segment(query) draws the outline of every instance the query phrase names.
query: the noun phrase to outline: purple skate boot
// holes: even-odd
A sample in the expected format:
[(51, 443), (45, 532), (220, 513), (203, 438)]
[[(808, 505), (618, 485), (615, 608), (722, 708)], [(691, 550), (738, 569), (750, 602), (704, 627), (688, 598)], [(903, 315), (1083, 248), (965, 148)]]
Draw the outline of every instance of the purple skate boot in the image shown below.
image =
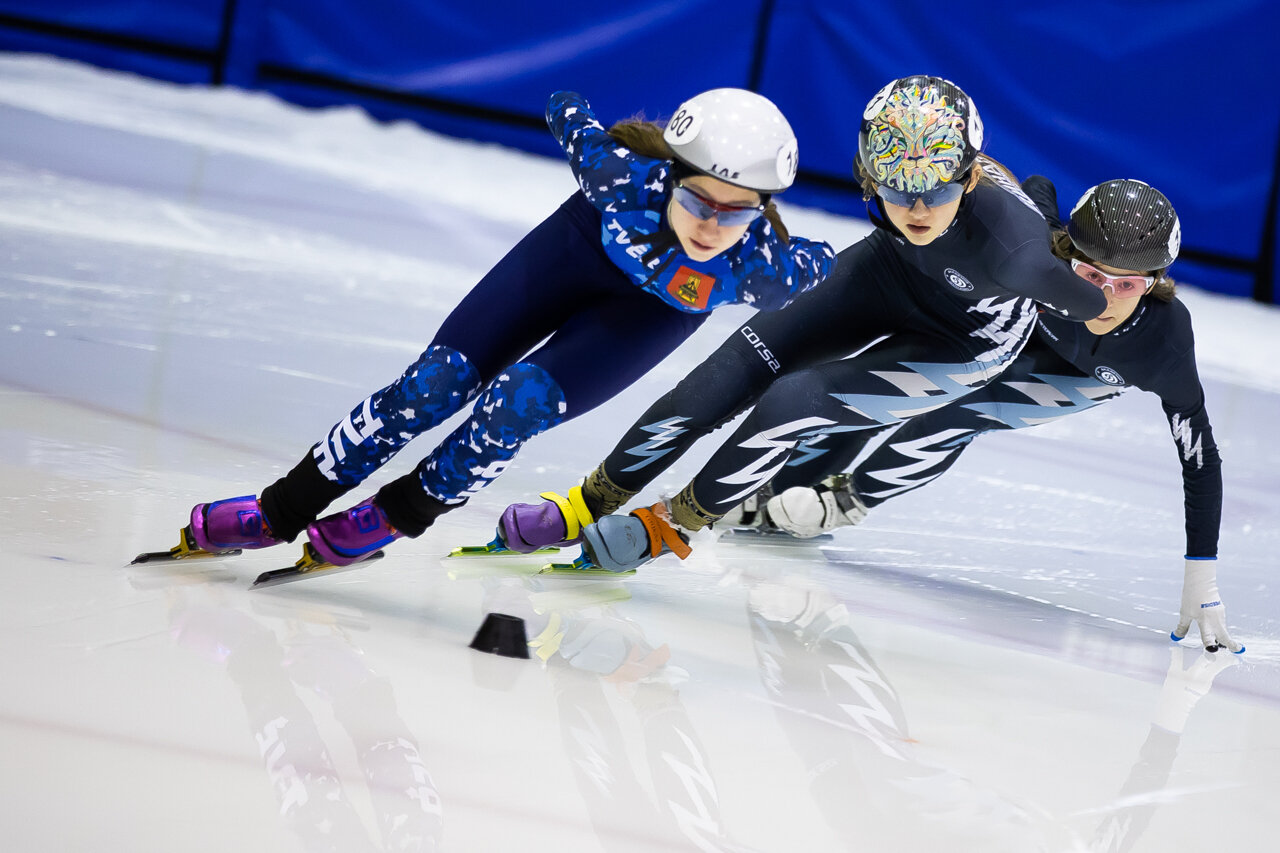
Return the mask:
[(559, 548), (579, 542), (583, 528), (594, 520), (583, 499), (581, 487), (576, 486), (569, 490), (568, 499), (554, 492), (544, 492), (539, 495), (545, 500), (539, 504), (512, 504), (503, 512), (498, 525), (498, 536), (509, 550), (524, 553), (530, 553), (547, 548)]
[(284, 541), (273, 536), (256, 496), (248, 495), (195, 506), (191, 511), (190, 524), (181, 530), (179, 544), (166, 551), (146, 552), (139, 554), (132, 562), (136, 564), (155, 561), (234, 556), (243, 549), (257, 549), (279, 544)]
[(239, 549), (255, 549), (269, 547), (284, 541), (273, 537), (256, 496), (248, 495), (194, 506), (190, 518), (190, 532), (195, 545), (202, 550), (212, 553), (216, 553)]
[(312, 552), (317, 559), (334, 566), (346, 566), (370, 558), (383, 547), (404, 535), (389, 524), (385, 514), (370, 497), (353, 508), (322, 518), (307, 527), (309, 542), (305, 550)]

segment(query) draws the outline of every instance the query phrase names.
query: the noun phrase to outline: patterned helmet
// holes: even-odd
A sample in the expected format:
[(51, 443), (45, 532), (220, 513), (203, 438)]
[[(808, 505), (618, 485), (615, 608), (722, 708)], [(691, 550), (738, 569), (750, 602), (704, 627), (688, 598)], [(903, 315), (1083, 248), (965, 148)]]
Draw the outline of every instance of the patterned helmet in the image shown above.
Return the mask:
[(1179, 220), (1169, 200), (1158, 190), (1139, 180), (1124, 179), (1109, 181), (1088, 189), (1072, 209), (1067, 230), (1074, 246), (1092, 260), (1120, 269), (1141, 271), (1162, 270), (1172, 264), (1179, 252), (1181, 235)]
[(976, 106), (960, 88), (946, 79), (930, 76), (913, 76), (898, 79), (884, 86), (867, 104), (861, 121), (858, 145), (858, 159), (862, 168), (875, 184), (902, 193), (923, 194), (949, 183), (964, 180), (983, 145), (983, 125)]
[(794, 180), (798, 159), (796, 138), (787, 120), (769, 99), (748, 90), (733, 88), (718, 88), (699, 94), (681, 104), (666, 126), (663, 137), (678, 160), (694, 170), (734, 185), (768, 194), (786, 190)]

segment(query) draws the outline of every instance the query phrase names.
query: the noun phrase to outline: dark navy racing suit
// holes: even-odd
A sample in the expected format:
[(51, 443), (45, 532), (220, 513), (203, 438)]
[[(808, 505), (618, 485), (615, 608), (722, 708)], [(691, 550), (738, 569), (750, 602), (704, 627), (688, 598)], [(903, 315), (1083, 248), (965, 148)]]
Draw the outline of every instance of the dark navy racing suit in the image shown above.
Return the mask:
[(964, 199), (952, 225), (928, 246), (913, 246), (888, 222), (840, 254), (834, 274), (781, 311), (757, 314), (635, 423), (604, 462), (604, 474), (623, 490), (637, 492), (703, 435), (754, 404), (753, 410), (686, 489), (703, 515), (719, 516), (776, 475), (798, 446), (820, 435), (870, 429), (916, 417), (965, 397), (994, 379), (1016, 358), (1030, 336), (1036, 317), (1036, 303), (1071, 320), (1089, 320), (1105, 310), (1105, 296), (1050, 253), (1048, 223), (1016, 185), (994, 166)]
[[(1085, 410), (1132, 387), (1159, 395), (1180, 460), (1184, 486), (1187, 557), (1205, 559), (1217, 555), (1223, 489), (1220, 458), (1206, 410), (1204, 392), (1197, 371), (1190, 313), (1178, 299), (1167, 302), (1145, 295), (1128, 321), (1103, 336), (1091, 334), (1082, 324), (1066, 322), (1046, 314), (1024, 352), (996, 381), (960, 401), (905, 423), (859, 464), (854, 474), (854, 488), (868, 508), (932, 481), (949, 469), (972, 440), (984, 432), (1033, 426)], [(814, 454), (775, 479), (774, 490), (817, 482), (823, 475), (845, 470), (866, 444), (864, 436), (850, 437), (825, 447), (813, 446)]]

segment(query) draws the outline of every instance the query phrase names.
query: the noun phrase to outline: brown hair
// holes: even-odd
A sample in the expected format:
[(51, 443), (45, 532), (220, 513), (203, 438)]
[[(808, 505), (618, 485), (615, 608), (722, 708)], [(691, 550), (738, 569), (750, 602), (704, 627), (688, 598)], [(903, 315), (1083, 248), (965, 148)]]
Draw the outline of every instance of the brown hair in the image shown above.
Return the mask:
[[(1077, 259), (1092, 263), (1096, 262), (1076, 247), (1066, 230), (1054, 230), (1051, 236), (1051, 244), (1053, 253), (1058, 257), (1065, 260)], [(1147, 271), (1143, 274), (1155, 277), (1156, 281), (1148, 294), (1165, 302), (1170, 302), (1176, 294), (1176, 282), (1165, 275), (1167, 268)]]
[[(663, 138), (664, 125), (637, 117), (617, 122), (607, 130), (609, 135), (622, 145), (645, 157), (674, 161), (674, 154)], [(785, 244), (789, 239), (789, 233), (782, 220), (779, 212), (770, 197), (763, 214), (779, 237)]]

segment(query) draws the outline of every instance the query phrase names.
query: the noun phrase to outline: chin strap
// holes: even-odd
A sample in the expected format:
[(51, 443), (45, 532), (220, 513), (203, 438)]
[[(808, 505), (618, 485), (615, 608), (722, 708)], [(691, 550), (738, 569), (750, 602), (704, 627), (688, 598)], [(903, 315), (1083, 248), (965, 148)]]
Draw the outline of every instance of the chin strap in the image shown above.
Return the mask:
[[(640, 257), (641, 262), (647, 265), (656, 258), (669, 251), (679, 246), (679, 238), (671, 228), (664, 228), (650, 235), (641, 235), (632, 237), (632, 245), (639, 245), (649, 244), (650, 248)], [(665, 262), (653, 275), (659, 274), (666, 264)]]
[[(659, 229), (651, 234), (628, 234), (632, 244), (638, 246), (649, 245), (649, 249), (639, 258), (646, 267), (655, 259), (674, 248), (680, 249), (680, 241), (673, 229), (667, 223), (668, 217), (665, 207)], [(686, 165), (678, 161), (673, 161), (668, 178), (664, 186), (664, 195), (668, 199), (667, 206), (672, 203), (674, 186), (683, 177), (693, 173)], [(648, 286), (663, 270), (673, 258), (669, 257), (651, 275), (644, 286)]]
[(874, 226), (891, 232), (901, 234), (898, 230), (887, 218), (884, 212), (882, 200), (878, 196), (874, 196), (866, 202), (868, 217)]

